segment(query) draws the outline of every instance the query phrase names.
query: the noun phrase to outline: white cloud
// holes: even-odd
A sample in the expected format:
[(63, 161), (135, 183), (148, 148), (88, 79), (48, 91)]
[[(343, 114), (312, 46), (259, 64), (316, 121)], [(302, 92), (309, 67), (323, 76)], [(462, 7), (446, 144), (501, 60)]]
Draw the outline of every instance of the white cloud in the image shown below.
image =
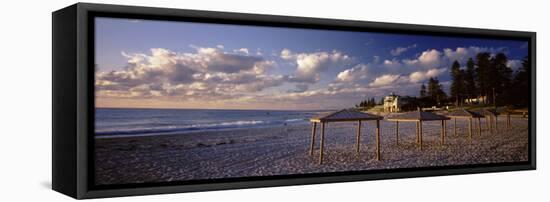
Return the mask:
[(220, 48), (208, 48), (196, 47), (196, 53), (179, 53), (160, 48), (151, 49), (151, 55), (141, 54), (131, 54), (123, 53), (128, 62), (126, 68), (122, 70), (102, 72), (96, 72), (96, 88), (98, 96), (113, 97), (144, 97), (159, 96), (178, 97), (182, 99), (193, 99), (219, 97), (217, 98), (229, 98), (237, 96), (242, 93), (257, 92), (264, 89), (281, 85), (288, 77), (280, 75), (266, 75), (266, 70), (276, 66), (275, 61), (269, 61), (257, 56), (249, 56), (224, 53)]
[(439, 66), (440, 62), (440, 58), (441, 52), (438, 51), (434, 49), (426, 51), (425, 51), (419, 56), (418, 61), (419, 61), (421, 65), (434, 67)]
[(255, 63), (262, 61), (261, 57), (230, 54), (225, 53), (219, 49), (213, 48), (198, 48), (198, 54), (187, 54), (179, 58), (184, 59), (193, 59), (197, 62), (202, 66), (209, 69), (211, 71), (217, 71), (221, 72), (232, 73), (249, 70), (253, 68)]
[(443, 74), (446, 70), (446, 68), (441, 68), (442, 65), (447, 65), (448, 60), (445, 59), (440, 51), (434, 49), (423, 51), (416, 59), (407, 59), (399, 60), (395, 59), (389, 60), (385, 60), (380, 63), (373, 62), (373, 63), (358, 65), (354, 67), (340, 72), (336, 77), (335, 82), (343, 82), (352, 83), (355, 85), (367, 84), (371, 87), (383, 87), (398, 84), (408, 84), (421, 82), (431, 77), (437, 77)]
[[(431, 77), (437, 77), (441, 75), (447, 71), (447, 68), (435, 68), (424, 71), (416, 71), (409, 73), (391, 73), (385, 72), (378, 74), (380, 76), (374, 77), (369, 72), (370, 69), (368, 65), (361, 64), (351, 68), (343, 71), (338, 74), (335, 80), (338, 83), (333, 83), (331, 87), (334, 88), (341, 88), (359, 85), (363, 84), (367, 84), (371, 87), (380, 87), (392, 85), (397, 84), (412, 84), (424, 81)], [(346, 82), (348, 86), (343, 86)]]
[(469, 58), (473, 56), (473, 54), (478, 54), (473, 51), (472, 52), (471, 48), (458, 47), (454, 50), (453, 50), (449, 48), (444, 49), (444, 53), (447, 58), (449, 58), (450, 61), (456, 61), (454, 60), (461, 62), (461, 61), (465, 61)]
[(386, 86), (391, 84), (398, 80), (398, 78), (401, 76), (397, 75), (386, 74), (379, 77), (375, 78), (373, 82), (368, 85), (370, 86), (377, 87)]
[(402, 64), (396, 59), (392, 59), (394, 60), (384, 60), (383, 65), (386, 69), (387, 68), (392, 71), (399, 71), (402, 66)]
[(414, 72), (409, 75), (409, 81), (413, 83), (416, 83), (424, 81), (431, 77), (436, 77), (440, 75), (445, 72), (446, 72), (447, 69), (445, 68), (441, 68), (439, 69), (431, 69), (427, 71), (418, 71)]
[(478, 53), (483, 52), (495, 52), (494, 49), (487, 48), (481, 47), (471, 46), (469, 47), (457, 47), (455, 50), (447, 48), (443, 50), (444, 52), (445, 57), (447, 58), (449, 62), (454, 62), (455, 60), (462, 64), (465, 64), (469, 58), (471, 58), (475, 59), (475, 57)]
[(417, 47), (417, 44), (413, 44), (413, 45), (405, 47), (398, 47), (394, 49), (393, 48), (390, 52), (391, 55), (396, 56), (400, 55), (401, 53), (405, 52), (410, 49), (412, 49)]
[(280, 55), (282, 59), (289, 60), (291, 60), (295, 58), (292, 52), (288, 49), (284, 49), (282, 50)]
[[(389, 73), (398, 73), (402, 74), (414, 72), (421, 70), (425, 71), (431, 69), (451, 66), (451, 65), (456, 59), (461, 65), (465, 65), (469, 58), (475, 58), (478, 53), (484, 52), (488, 52), (494, 55), (499, 52), (505, 52), (508, 50), (502, 47), (496, 48), (488, 47), (484, 47), (470, 46), (468, 47), (458, 47), (454, 49), (447, 48), (440, 51), (435, 49), (431, 49), (421, 52), (417, 58), (409, 59), (395, 60), (397, 59), (388, 60), (384, 60), (383, 66), (388, 68)], [(378, 69), (377, 67), (372, 69)]]
[[(432, 50), (427, 50), (422, 52), (417, 58), (413, 59), (403, 59), (401, 64), (399, 64), (403, 67), (401, 68), (401, 72), (406, 71), (416, 71), (419, 69), (424, 69), (424, 70), (428, 69), (437, 68), (444, 64), (445, 62), (441, 52), (435, 49), (430, 49)], [(394, 67), (399, 65), (398, 64), (394, 64)]]
[(336, 78), (336, 81), (345, 82), (353, 82), (367, 78), (369, 74), (368, 73), (368, 65), (363, 64), (359, 64), (352, 68), (343, 71), (338, 74)]
[(507, 64), (507, 68), (508, 67), (514, 70), (515, 71), (516, 71), (522, 67), (522, 61), (520, 60), (508, 60)]
[(235, 49), (234, 52), (239, 53), (241, 53), (247, 55), (249, 54), (249, 50), (246, 48), (241, 48), (239, 49)]
[(449, 48), (443, 49), (443, 55), (444, 55), (447, 62), (451, 63), (455, 61), (455, 60), (459, 62), (461, 64), (465, 64), (469, 58), (475, 59), (476, 55), (479, 53), (484, 52), (488, 52), (492, 54), (490, 55), (494, 55), (497, 53), (501, 52), (506, 53), (508, 52), (507, 48), (501, 47), (496, 48), (490, 47), (484, 47), (471, 46), (467, 47), (458, 47), (454, 50)]
[(331, 52), (321, 52), (305, 53), (293, 54), (289, 49), (284, 49), (281, 53), (281, 57), (284, 59), (290, 58), (294, 58), (296, 62), (297, 68), (294, 74), (290, 77), (292, 81), (313, 83), (317, 82), (320, 78), (320, 73), (329, 69), (330, 68), (340, 68), (346, 65), (353, 60), (347, 55), (339, 51), (335, 50)]

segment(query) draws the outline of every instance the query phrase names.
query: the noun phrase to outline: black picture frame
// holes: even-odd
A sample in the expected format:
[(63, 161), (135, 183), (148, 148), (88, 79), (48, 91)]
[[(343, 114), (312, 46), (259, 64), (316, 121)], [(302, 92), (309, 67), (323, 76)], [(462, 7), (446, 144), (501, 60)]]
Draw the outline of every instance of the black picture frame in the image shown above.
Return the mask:
[[(120, 196), (187, 192), (262, 187), (357, 181), (432, 176), (527, 170), (536, 170), (536, 32), (530, 32), (495, 30), (421, 25), (296, 17), (173, 9), (80, 3), (53, 12), (52, 17), (52, 76), (53, 99), (52, 148), (52, 189), (77, 199)], [(97, 16), (180, 21), (205, 22), (209, 23), (251, 25), (357, 31), (418, 34), (440, 36), (454, 36), (499, 39), (519, 39), (528, 40), (531, 65), (530, 81), (529, 132), (529, 158), (528, 162), (418, 168), (313, 174), (304, 174), (288, 176), (273, 176), (167, 183), (97, 186), (93, 184), (93, 161), (94, 156), (92, 144), (94, 140), (94, 26), (93, 19)]]

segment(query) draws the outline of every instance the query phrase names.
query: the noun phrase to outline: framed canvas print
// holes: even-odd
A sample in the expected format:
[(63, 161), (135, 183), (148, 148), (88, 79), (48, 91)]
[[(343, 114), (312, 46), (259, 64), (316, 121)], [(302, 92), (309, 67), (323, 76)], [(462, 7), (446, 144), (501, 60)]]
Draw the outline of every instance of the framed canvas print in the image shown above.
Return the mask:
[(356, 21), (124, 6), (79, 3), (53, 12), (53, 189), (76, 198), (88, 198), (321, 183), (523, 170), (535, 170), (535, 83), (536, 45), (534, 32), (493, 30)]

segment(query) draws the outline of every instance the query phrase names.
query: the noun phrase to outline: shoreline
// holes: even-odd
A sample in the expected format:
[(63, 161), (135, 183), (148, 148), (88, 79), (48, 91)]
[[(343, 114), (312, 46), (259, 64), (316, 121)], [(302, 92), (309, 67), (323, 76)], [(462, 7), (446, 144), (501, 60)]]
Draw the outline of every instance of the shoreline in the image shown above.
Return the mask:
[(242, 127), (214, 128), (208, 129), (210, 128), (198, 129), (182, 129), (178, 131), (168, 132), (156, 132), (137, 134), (109, 134), (103, 135), (105, 134), (98, 135), (96, 131), (94, 138), (97, 139), (121, 138), (140, 137), (148, 137), (174, 135), (183, 135), (196, 133), (215, 132), (221, 132), (237, 130), (261, 129), (265, 129), (282, 127), (298, 125), (307, 125), (310, 123), (305, 121), (301, 123), (285, 122), (287, 123), (270, 124)]

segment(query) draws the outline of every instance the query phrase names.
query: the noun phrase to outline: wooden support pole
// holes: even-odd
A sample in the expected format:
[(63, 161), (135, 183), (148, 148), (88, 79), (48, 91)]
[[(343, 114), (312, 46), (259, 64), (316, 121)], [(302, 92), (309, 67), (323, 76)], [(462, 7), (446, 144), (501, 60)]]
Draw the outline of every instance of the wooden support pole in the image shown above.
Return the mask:
[(376, 153), (377, 151), (376, 155), (376, 159), (379, 160), (380, 160), (380, 124), (379, 126), (380, 121), (378, 120), (376, 120)]
[(478, 131), (480, 138), (482, 134), (481, 125), (481, 118), (478, 118)]
[(492, 135), (493, 133), (493, 117), (491, 116), (489, 116), (489, 129), (491, 132)]
[(418, 144), (420, 140), (419, 139), (419, 122), (415, 122), (416, 126), (416, 143)]
[(489, 129), (491, 134), (493, 134), (493, 125), (492, 120), (493, 122), (493, 117), (491, 116), (489, 116)]
[(472, 138), (472, 118), (469, 118), (469, 139), (471, 142)]
[(443, 133), (444, 137), (444, 141), (445, 143), (445, 139), (447, 135), (447, 120), (444, 120), (444, 135)]
[(396, 121), (396, 144), (399, 145), (399, 121)]
[[(365, 127), (366, 128), (362, 131), (365, 131), (366, 135), (367, 138), (368, 136), (368, 124), (366, 124)], [(365, 150), (368, 150), (368, 144), (367, 140), (369, 139), (362, 140), (365, 142)]]
[(321, 136), (320, 151), (319, 164), (322, 164), (323, 159), (324, 147), (324, 142), (325, 126), (325, 122), (322, 122), (321, 127)]
[(420, 150), (424, 149), (423, 148), (422, 133), (422, 121), (420, 121), (418, 122), (419, 128), (419, 142)]
[(356, 151), (357, 155), (359, 155), (360, 148), (360, 144), (361, 128), (362, 122), (360, 121), (358, 121), (357, 136)]
[(456, 137), (457, 133), (457, 118), (454, 118), (454, 134)]
[(487, 115), (485, 118), (485, 124), (487, 127), (487, 131), (489, 131), (490, 133), (491, 128), (489, 124), (489, 118)]
[(498, 133), (498, 117), (499, 116), (495, 115), (495, 133)]
[(507, 117), (507, 129), (510, 129), (511, 123), (510, 119), (510, 115), (508, 112)]
[(441, 146), (445, 145), (444, 144), (444, 140), (445, 136), (444, 138), (445, 125), (444, 127), (445, 121), (443, 120), (441, 120), (441, 132), (440, 137), (441, 135), (440, 139), (441, 137), (440, 142)]
[(314, 147), (315, 137), (316, 127), (317, 123), (316, 122), (312, 122), (312, 129), (311, 140), (310, 151), (310, 155), (313, 155)]

